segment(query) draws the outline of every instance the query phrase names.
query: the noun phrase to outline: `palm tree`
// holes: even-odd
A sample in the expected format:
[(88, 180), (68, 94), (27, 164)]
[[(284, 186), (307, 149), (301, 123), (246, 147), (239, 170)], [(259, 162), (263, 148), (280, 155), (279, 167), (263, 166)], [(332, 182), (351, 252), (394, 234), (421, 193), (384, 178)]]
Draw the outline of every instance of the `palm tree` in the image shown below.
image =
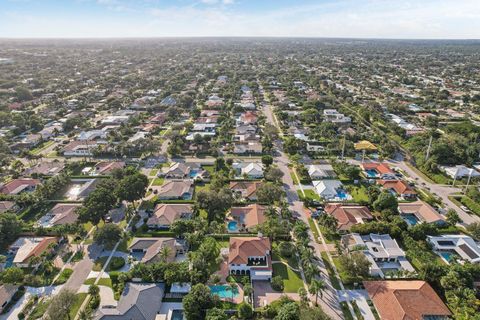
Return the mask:
[(318, 305), (318, 296), (323, 297), (323, 290), (327, 289), (326, 288), (325, 282), (322, 280), (312, 279), (309, 289), (309, 291), (311, 294), (315, 294), (316, 300), (315, 299), (315, 304)]
[(159, 253), (159, 256), (162, 262), (166, 263), (171, 253), (171, 248), (167, 247), (162, 247)]
[(253, 289), (251, 285), (248, 283), (246, 284), (245, 284), (243, 288), (244, 294), (245, 295), (248, 297), (248, 301), (250, 302), (250, 298), (252, 293), (253, 293)]
[(230, 281), (226, 288), (227, 291), (231, 291), (231, 298), (232, 302), (233, 302), (235, 290), (237, 290), (237, 285), (236, 283), (232, 281), (231, 283)]

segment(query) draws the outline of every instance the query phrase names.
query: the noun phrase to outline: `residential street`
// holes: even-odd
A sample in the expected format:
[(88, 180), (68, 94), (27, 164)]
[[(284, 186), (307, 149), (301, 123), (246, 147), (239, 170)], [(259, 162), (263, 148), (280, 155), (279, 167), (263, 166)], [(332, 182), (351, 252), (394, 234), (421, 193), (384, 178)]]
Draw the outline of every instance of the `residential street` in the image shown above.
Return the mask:
[[(305, 213), (303, 205), (298, 196), (297, 192), (297, 188), (292, 180), (288, 166), (289, 160), (287, 156), (283, 151), (281, 142), (277, 140), (276, 144), (279, 153), (275, 158), (274, 163), (284, 172), (283, 181), (290, 209), (293, 213), (293, 216), (298, 218), (305, 222), (308, 226), (308, 218)], [(343, 317), (338, 298), (337, 291), (332, 285), (323, 261), (319, 258), (318, 263), (321, 273), (321, 278), (325, 281), (327, 288), (323, 293), (323, 297), (319, 299), (319, 303), (324, 311), (331, 317), (334, 319), (342, 319)], [(309, 228), (310, 241), (310, 245), (315, 251), (316, 257), (321, 257), (321, 249), (319, 244), (315, 242), (314, 237), (310, 229)], [(263, 110), (269, 123), (275, 125), (272, 111), (270, 106), (265, 106)]]

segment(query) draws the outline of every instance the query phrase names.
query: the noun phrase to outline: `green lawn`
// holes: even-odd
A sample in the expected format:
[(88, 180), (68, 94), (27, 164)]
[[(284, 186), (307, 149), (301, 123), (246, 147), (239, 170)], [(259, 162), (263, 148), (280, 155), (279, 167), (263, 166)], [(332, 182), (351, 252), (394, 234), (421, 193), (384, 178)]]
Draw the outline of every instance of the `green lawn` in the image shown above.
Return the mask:
[(44, 316), (48, 307), (50, 303), (50, 300), (46, 299), (37, 304), (32, 312), (28, 317), (28, 318), (26, 319), (31, 320), (39, 319)]
[(75, 296), (75, 300), (73, 304), (70, 309), (69, 313), (70, 319), (74, 319), (80, 308), (83, 302), (86, 298), (88, 294), (86, 293), (77, 293)]
[(312, 218), (309, 218), (308, 221), (308, 223), (315, 239), (317, 243), (321, 243), (321, 241), (319, 233), (317, 228)]
[(303, 287), (303, 281), (299, 273), (292, 270), (285, 265), (281, 263), (274, 263), (273, 266), (273, 276), (281, 276), (283, 280), (284, 288), (283, 292), (292, 293), (297, 293), (299, 288)]
[(354, 201), (358, 203), (361, 202), (368, 202), (369, 200), (369, 198), (367, 192), (367, 188), (363, 185), (351, 185), (351, 188), (349, 192), (353, 198)]
[[(94, 271), (101, 271), (108, 258), (107, 256), (103, 256), (105, 257), (101, 257), (96, 260), (92, 269)], [(112, 257), (111, 261), (110, 261), (109, 265), (106, 269), (106, 271), (112, 271), (111, 268), (111, 266), (119, 265), (121, 261), (119, 260), (123, 260), (124, 262), (124, 259), (120, 257)]]
[(163, 185), (164, 181), (164, 178), (155, 178), (152, 183), (152, 186), (159, 186)]
[(474, 213), (474, 214), (479, 215), (480, 215), (480, 204), (476, 202), (470, 198), (466, 196), (465, 196), (461, 198), (460, 197), (460, 202)]
[(314, 190), (310, 189), (304, 189), (305, 197), (306, 198), (313, 201), (320, 201), (320, 197)]
[(272, 245), (272, 260), (275, 261), (282, 261), (287, 263), (292, 267), (297, 270), (299, 267), (298, 261), (295, 255), (293, 255), (290, 257), (285, 257), (280, 254), (278, 247), (279, 242), (274, 242)]
[(326, 268), (331, 282), (333, 287), (338, 290), (340, 290), (341, 289), (339, 280), (338, 279), (335, 274), (332, 266), (330, 263), (326, 252), (322, 252), (321, 255), (324, 262), (325, 268)]
[(55, 282), (55, 285), (64, 284), (69, 278), (73, 272), (73, 270), (68, 268), (65, 268)]
[(149, 176), (156, 176), (158, 172), (158, 169), (152, 169), (151, 171), (150, 169)]
[(38, 147), (31, 150), (31, 153), (35, 155), (37, 155), (41, 153), (44, 150), (53, 144), (54, 144), (54, 141), (52, 140), (50, 140), (43, 143), (39, 146)]
[[(98, 283), (97, 285), (107, 286), (108, 287), (112, 288), (112, 282), (110, 278), (100, 278)], [(92, 285), (94, 284), (96, 279), (94, 278), (90, 278), (86, 280), (85, 280), (84, 284), (87, 285)]]
[(211, 176), (214, 172), (214, 166), (212, 165), (203, 165), (202, 168), (210, 173)]

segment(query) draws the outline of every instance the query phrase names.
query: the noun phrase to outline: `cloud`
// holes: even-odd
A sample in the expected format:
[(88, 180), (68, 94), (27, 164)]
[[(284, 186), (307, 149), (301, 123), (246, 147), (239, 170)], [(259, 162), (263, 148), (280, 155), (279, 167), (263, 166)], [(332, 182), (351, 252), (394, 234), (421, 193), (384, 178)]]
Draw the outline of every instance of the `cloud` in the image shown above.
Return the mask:
[[(152, 0), (90, 0), (113, 12), (100, 17), (88, 17), (78, 16), (73, 12), (67, 17), (31, 12), (19, 12), (16, 17), (11, 16), (7, 17), (0, 12), (0, 20), (4, 27), (0, 29), (0, 36), (52, 36), (116, 37), (210, 36), (272, 36), (396, 38), (480, 38), (480, 7), (477, 0), (427, 0), (406, 2), (395, 0), (365, 0), (361, 2), (356, 0), (327, 0), (306, 5), (299, 1), (286, 5), (256, 6), (256, 2), (225, 0), (181, 0), (166, 5), (164, 1)], [(48, 20), (46, 24), (25, 22), (21, 16), (31, 16), (40, 20)], [(114, 11), (123, 11), (122, 15), (116, 15)]]

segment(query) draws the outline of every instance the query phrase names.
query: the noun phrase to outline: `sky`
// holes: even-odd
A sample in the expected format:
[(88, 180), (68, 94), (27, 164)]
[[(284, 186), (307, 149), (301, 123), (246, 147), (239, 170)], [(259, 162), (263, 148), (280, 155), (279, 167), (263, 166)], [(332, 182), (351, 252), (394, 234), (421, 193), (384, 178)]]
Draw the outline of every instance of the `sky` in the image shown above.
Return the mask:
[(217, 36), (320, 37), (426, 39), (480, 39), (480, 0), (289, 0), (87, 0), (0, 0), (0, 38), (77, 38), (128, 37), (194, 37)]

